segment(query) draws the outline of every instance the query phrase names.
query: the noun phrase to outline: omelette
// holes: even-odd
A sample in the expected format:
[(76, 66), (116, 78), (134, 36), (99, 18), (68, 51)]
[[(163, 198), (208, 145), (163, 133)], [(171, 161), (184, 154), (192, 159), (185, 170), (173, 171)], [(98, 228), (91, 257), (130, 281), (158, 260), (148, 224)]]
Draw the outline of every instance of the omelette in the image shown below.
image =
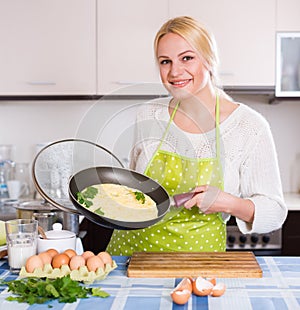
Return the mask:
[(157, 218), (158, 214), (156, 203), (152, 198), (138, 190), (123, 185), (107, 183), (103, 184), (99, 184), (88, 187), (76, 195), (80, 204), (87, 208), (92, 212), (111, 219), (130, 222), (138, 222), (150, 220)]

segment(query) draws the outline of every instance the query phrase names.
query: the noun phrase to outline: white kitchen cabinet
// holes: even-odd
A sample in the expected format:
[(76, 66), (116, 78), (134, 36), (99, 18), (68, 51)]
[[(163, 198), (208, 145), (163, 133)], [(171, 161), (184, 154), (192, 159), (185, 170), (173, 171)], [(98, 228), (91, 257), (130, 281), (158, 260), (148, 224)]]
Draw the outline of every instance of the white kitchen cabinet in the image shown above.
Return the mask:
[(123, 1), (113, 0), (98, 0), (97, 17), (98, 15), (98, 72), (97, 93), (100, 95), (132, 94), (137, 95), (149, 95), (166, 93), (165, 89), (161, 86), (158, 69), (155, 62), (153, 44), (154, 38), (156, 33), (160, 27), (168, 18), (168, 0), (154, 0), (150, 1), (130, 0)]
[(171, 17), (182, 15), (188, 15), (193, 17), (204, 23), (214, 34), (217, 42), (220, 61), (219, 74), (222, 86), (274, 86), (275, 80), (275, 39), (276, 7), (276, 0), (253, 0), (249, 1), (231, 0), (186, 0), (184, 3), (180, 0), (172, 0), (170, 3), (170, 13)]
[(0, 38), (1, 42), (0, 55), (0, 96), (15, 95), (80, 95), (96, 93), (96, 0), (28, 0), (24, 1), (12, 0), (0, 0)]
[(277, 0), (277, 31), (300, 31), (300, 20), (299, 16), (300, 12), (300, 1), (298, 0)]

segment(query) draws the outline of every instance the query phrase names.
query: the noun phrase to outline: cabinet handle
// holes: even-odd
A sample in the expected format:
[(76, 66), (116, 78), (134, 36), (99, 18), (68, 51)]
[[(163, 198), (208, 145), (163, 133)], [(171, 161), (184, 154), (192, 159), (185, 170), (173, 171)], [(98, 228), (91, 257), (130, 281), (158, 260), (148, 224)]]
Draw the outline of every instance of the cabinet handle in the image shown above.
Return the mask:
[(31, 81), (27, 82), (28, 85), (37, 86), (47, 86), (56, 85), (56, 82), (38, 81)]

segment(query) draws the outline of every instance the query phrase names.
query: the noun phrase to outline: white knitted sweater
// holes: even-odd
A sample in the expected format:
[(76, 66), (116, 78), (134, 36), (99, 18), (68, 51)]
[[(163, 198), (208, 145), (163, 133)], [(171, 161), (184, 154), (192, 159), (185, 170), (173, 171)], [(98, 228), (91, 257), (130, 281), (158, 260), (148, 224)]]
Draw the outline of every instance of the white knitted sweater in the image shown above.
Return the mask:
[[(280, 228), (287, 215), (287, 208), (284, 202), (275, 146), (268, 122), (260, 114), (242, 103), (239, 103), (239, 107), (226, 119), (220, 125), (221, 147), (221, 154), (224, 176), (224, 191), (236, 196), (253, 200), (255, 207), (254, 223), (250, 225), (240, 219), (236, 219), (239, 228), (242, 233), (266, 233)], [(160, 98), (150, 102), (138, 109), (136, 127), (135, 143), (132, 151), (130, 167), (135, 170), (143, 173), (162, 137), (169, 119), (168, 105), (170, 98)], [(169, 130), (170, 134), (166, 136), (162, 148), (186, 156), (204, 158), (216, 156), (215, 147), (216, 140), (215, 130), (202, 134), (194, 134), (183, 132), (173, 122)], [(223, 219), (228, 220), (231, 215), (223, 214)]]

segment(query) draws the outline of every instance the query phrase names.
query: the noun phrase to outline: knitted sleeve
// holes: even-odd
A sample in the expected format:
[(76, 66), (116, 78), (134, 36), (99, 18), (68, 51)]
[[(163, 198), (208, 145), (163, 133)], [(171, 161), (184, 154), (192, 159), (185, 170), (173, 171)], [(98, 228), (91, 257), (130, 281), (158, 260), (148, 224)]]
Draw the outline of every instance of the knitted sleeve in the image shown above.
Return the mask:
[(242, 233), (266, 233), (280, 228), (287, 216), (287, 208), (284, 202), (278, 164), (277, 155), (273, 138), (269, 125), (263, 118), (258, 122), (259, 128), (256, 135), (252, 136), (250, 144), (244, 161), (242, 162), (240, 170), (240, 187), (241, 197), (252, 200), (255, 206), (255, 213), (252, 225), (250, 225), (241, 220), (236, 219), (239, 228)]

